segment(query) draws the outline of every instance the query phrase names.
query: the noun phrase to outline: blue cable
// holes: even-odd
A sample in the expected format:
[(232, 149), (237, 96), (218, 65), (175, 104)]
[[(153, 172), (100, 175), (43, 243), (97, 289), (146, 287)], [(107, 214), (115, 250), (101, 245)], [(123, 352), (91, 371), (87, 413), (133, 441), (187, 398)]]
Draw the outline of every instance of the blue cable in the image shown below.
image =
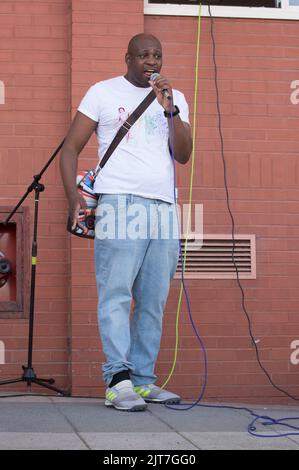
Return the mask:
[(193, 404), (185, 404), (186, 408), (183, 410), (180, 408), (171, 407), (168, 405), (165, 406), (182, 411), (188, 410), (194, 407), (200, 402), (204, 395), (206, 389), (207, 383), (207, 353), (202, 339), (198, 332), (196, 327), (192, 316), (189, 298), (185, 284), (184, 273), (184, 260), (180, 236), (180, 223), (178, 215), (177, 207), (176, 184), (176, 169), (174, 153), (174, 120), (172, 111), (172, 107), (170, 112), (171, 116), (171, 132), (172, 136), (171, 149), (171, 154), (173, 165), (174, 192), (174, 197), (178, 227), (178, 236), (179, 250), (182, 268), (181, 271), (181, 280), (186, 301), (187, 305), (188, 313), (191, 324), (197, 338), (199, 342), (204, 355), (204, 380), (203, 384), (202, 389), (198, 398)]
[[(255, 418), (248, 424), (247, 432), (254, 437), (265, 438), (287, 437), (292, 436), (299, 436), (299, 428), (285, 422), (288, 421), (299, 421), (299, 417), (286, 417), (278, 419), (275, 419), (268, 416), (259, 415), (249, 408), (245, 407), (240, 407), (225, 405), (215, 405), (199, 404), (203, 397), (207, 386), (207, 353), (203, 341), (196, 328), (192, 315), (188, 293), (185, 285), (184, 270), (184, 262), (180, 234), (180, 226), (177, 208), (176, 183), (176, 166), (174, 154), (174, 120), (172, 111), (172, 107), (170, 112), (171, 116), (171, 132), (172, 136), (171, 147), (171, 156), (173, 164), (174, 192), (174, 197), (179, 234), (178, 233), (179, 249), (182, 267), (181, 272), (181, 280), (186, 301), (189, 317), (192, 327), (199, 342), (204, 355), (204, 380), (202, 389), (197, 400), (193, 403), (181, 403), (176, 405), (176, 407), (172, 405), (164, 404), (165, 407), (176, 411), (187, 411), (197, 406), (205, 408), (225, 409), (249, 412), (248, 413)], [(280, 425), (296, 431), (298, 432), (293, 432), (269, 434), (261, 434), (257, 432), (256, 424), (261, 420), (265, 420), (260, 423), (264, 426)]]
[(259, 415), (252, 410), (246, 407), (240, 407), (225, 405), (211, 405), (201, 404), (197, 406), (208, 408), (229, 409), (227, 410), (245, 411), (255, 418), (249, 423), (247, 429), (248, 433), (254, 437), (265, 438), (283, 437), (294, 436), (298, 436), (299, 432), (295, 432), (266, 434), (259, 434), (256, 430), (256, 423), (260, 420), (266, 420), (260, 424), (264, 426), (281, 425), (297, 431), (299, 431), (299, 427), (293, 426), (283, 422), (286, 421), (299, 420), (299, 417), (289, 417), (277, 419), (267, 416)]

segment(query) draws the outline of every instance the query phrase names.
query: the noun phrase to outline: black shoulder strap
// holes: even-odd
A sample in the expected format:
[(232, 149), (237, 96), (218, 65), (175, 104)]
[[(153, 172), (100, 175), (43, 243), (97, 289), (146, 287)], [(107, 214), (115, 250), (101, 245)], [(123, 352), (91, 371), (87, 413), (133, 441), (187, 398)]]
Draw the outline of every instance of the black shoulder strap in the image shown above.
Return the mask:
[(96, 169), (95, 178), (99, 172), (104, 166), (118, 145), (133, 125), (139, 118), (148, 107), (152, 103), (156, 97), (154, 90), (152, 90), (139, 105), (122, 125), (119, 129), (107, 150), (105, 154), (101, 160), (97, 170)]

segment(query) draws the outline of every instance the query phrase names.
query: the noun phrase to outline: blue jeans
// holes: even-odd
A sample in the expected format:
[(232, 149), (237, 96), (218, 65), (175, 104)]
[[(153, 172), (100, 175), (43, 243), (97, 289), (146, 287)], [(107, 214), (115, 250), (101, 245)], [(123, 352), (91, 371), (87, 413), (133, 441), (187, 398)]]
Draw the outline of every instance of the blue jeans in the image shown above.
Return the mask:
[[(179, 252), (177, 219), (175, 205), (158, 200), (145, 198), (129, 194), (100, 194), (96, 217), (95, 258), (97, 288), (99, 297), (98, 308), (99, 329), (106, 362), (102, 368), (104, 379), (107, 385), (111, 382), (113, 375), (123, 370), (128, 370), (133, 384), (138, 385), (154, 383), (157, 378), (154, 373), (155, 364), (159, 350), (162, 331), (162, 319), (171, 281), (176, 270)], [(130, 320), (130, 312), (132, 298), (135, 306)], [(167, 223), (163, 210), (170, 215)]]

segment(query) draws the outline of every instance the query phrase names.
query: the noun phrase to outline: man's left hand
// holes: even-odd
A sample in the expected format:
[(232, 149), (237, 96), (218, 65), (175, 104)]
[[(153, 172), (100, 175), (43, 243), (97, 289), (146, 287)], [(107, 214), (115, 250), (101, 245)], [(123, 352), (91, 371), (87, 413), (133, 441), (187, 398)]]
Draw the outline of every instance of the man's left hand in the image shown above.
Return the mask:
[(167, 89), (168, 94), (173, 98), (172, 89), (172, 87), (170, 83), (167, 78), (161, 75), (159, 75), (159, 77), (154, 81), (149, 80), (150, 85), (152, 86), (156, 94), (159, 104), (168, 112), (170, 112), (173, 108), (173, 100), (166, 97), (164, 93), (163, 94), (163, 90)]

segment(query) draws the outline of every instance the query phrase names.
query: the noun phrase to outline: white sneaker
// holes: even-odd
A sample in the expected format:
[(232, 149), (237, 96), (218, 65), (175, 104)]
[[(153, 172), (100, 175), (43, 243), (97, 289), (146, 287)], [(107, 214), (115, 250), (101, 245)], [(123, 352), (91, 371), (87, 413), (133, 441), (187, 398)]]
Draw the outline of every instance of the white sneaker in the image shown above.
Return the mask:
[(105, 406), (109, 407), (113, 407), (118, 410), (127, 411), (140, 411), (145, 410), (147, 406), (145, 402), (142, 397), (135, 393), (131, 380), (123, 380), (111, 388), (107, 388), (105, 396), (106, 397)]
[(157, 386), (153, 384), (146, 384), (148, 385), (135, 386), (134, 389), (137, 394), (144, 398), (145, 401), (151, 403), (175, 404), (180, 402), (181, 397), (173, 393), (166, 390), (162, 389)]

